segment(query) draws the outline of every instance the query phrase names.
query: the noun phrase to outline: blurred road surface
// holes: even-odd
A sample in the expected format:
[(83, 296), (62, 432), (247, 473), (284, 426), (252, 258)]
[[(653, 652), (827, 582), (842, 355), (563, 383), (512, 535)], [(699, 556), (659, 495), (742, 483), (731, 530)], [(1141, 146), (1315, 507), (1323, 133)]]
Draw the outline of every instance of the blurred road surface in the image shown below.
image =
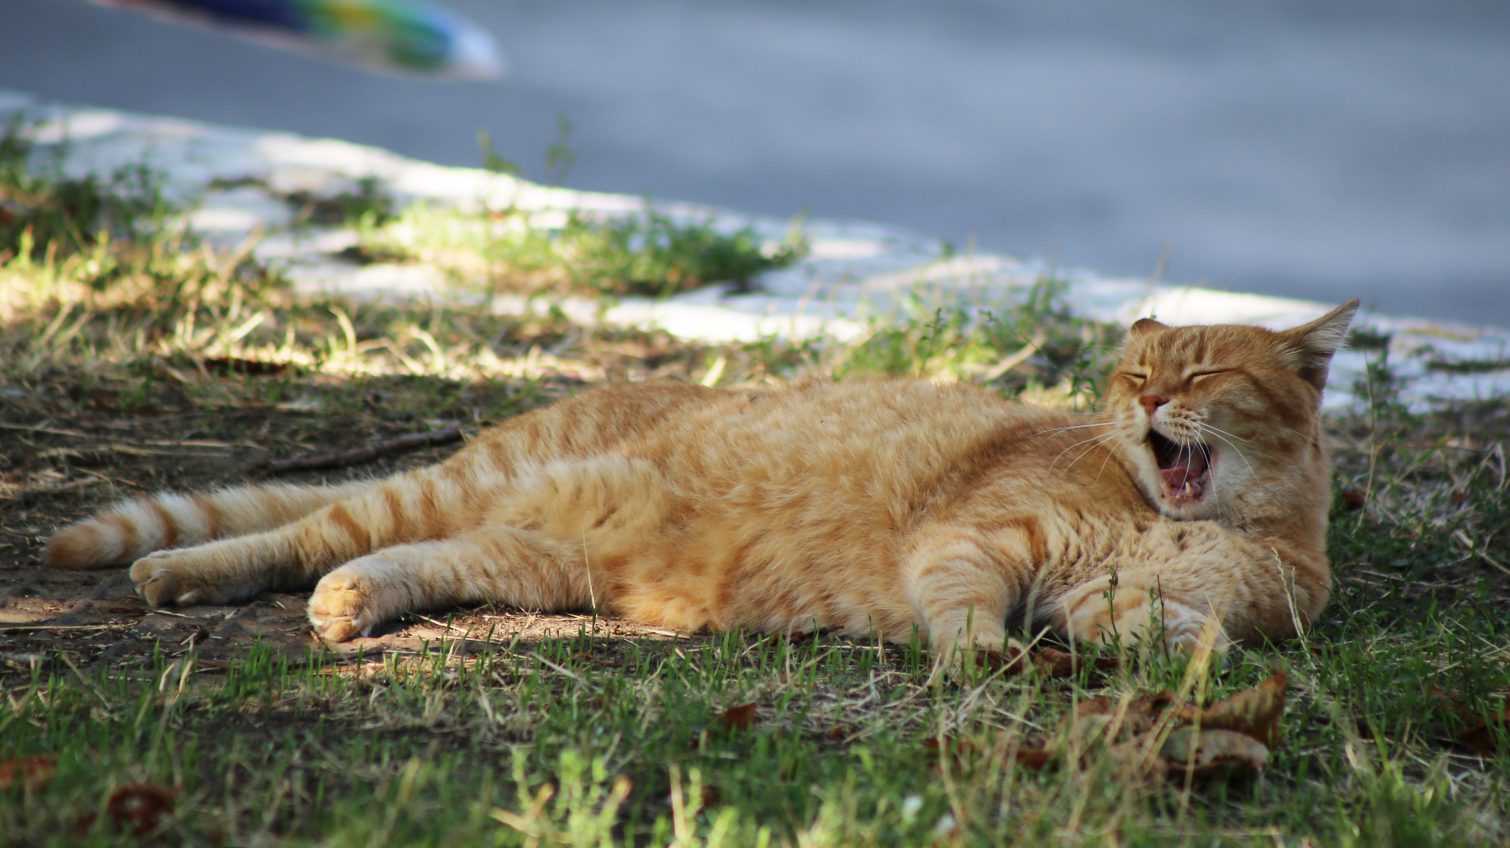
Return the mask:
[(1150, 275), (1166, 256), (1164, 279), (1337, 301), (1357, 293), (1383, 311), (1510, 325), (1510, 4), (1486, 0), (1206, 3), (1193, 0), (1035, 4), (982, 0), (829, 0), (823, 3), (740, 0), (573, 0), (445, 0), (496, 34), (512, 65), (503, 82), (436, 84), (373, 74), (76, 0), (0, 0), (0, 85), (57, 99), (347, 139), (445, 163), (479, 165), (478, 130), (491, 132), (495, 148), (539, 179), (561, 115), (571, 124), (569, 186), (706, 202), (761, 214), (861, 218), (901, 225), (944, 239), (1119, 275)]

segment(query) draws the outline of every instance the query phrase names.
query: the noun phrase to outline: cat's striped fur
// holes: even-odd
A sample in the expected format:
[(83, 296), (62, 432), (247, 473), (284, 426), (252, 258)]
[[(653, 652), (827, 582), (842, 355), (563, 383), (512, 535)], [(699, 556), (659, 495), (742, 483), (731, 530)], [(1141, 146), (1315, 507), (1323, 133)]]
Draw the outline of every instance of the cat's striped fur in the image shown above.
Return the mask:
[(128, 562), (138, 591), (152, 606), (240, 602), (266, 589), (315, 586), (308, 615), (321, 637), (343, 641), (405, 611), (490, 601), (539, 611), (588, 607), (672, 628), (841, 629), (905, 640), (919, 626), (941, 657), (966, 640), (991, 649), (1002, 644), (1009, 615), (1018, 614), (1080, 638), (1135, 637), (1156, 626), (1172, 644), (1191, 645), (1204, 628), (1219, 640), (1290, 634), (1324, 607), (1331, 582), (1323, 544), (1330, 482), (1318, 408), (1329, 362), (1357, 306), (1354, 301), (1309, 324), (1283, 333), (1232, 325), (1170, 328), (1146, 319), (1133, 326), (1100, 415), (1081, 416), (1011, 404), (973, 387), (912, 381), (813, 382), (782, 390), (712, 390), (676, 384), (630, 384), (598, 388), (492, 427), (444, 463), (382, 480), (323, 487), (251, 486), (204, 494), (164, 494), (120, 504), (56, 534), (45, 555), (52, 567), (86, 568)]

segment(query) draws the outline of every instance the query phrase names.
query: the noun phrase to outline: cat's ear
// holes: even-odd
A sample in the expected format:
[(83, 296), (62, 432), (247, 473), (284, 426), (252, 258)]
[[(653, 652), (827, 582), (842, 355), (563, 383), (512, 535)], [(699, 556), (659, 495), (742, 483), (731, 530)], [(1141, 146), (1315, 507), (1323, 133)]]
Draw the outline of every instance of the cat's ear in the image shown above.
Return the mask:
[(1311, 322), (1280, 333), (1281, 343), (1300, 376), (1320, 391), (1324, 388), (1331, 359), (1346, 339), (1348, 328), (1359, 307), (1359, 300), (1355, 298), (1345, 303), (1323, 316)]
[(1158, 330), (1168, 329), (1166, 325), (1152, 318), (1141, 318), (1132, 324), (1130, 330), (1131, 335), (1135, 336), (1142, 335)]

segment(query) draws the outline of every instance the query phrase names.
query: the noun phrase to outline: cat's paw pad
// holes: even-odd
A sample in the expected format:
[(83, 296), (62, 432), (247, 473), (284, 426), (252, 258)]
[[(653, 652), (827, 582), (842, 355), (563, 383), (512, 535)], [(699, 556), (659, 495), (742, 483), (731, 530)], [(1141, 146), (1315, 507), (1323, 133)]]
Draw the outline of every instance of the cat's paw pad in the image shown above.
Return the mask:
[(379, 617), (372, 603), (372, 594), (361, 577), (332, 571), (319, 581), (308, 605), (308, 617), (318, 636), (326, 641), (340, 642), (369, 633)]
[(218, 600), (202, 578), (196, 576), (194, 567), (180, 551), (158, 551), (139, 559), (130, 567), (129, 574), (136, 592), (150, 606), (156, 608), (173, 605), (184, 606), (199, 603), (210, 603)]
[(1119, 589), (1108, 599), (1106, 586), (1092, 586), (1078, 592), (1066, 602), (1066, 629), (1073, 638), (1105, 644), (1115, 641), (1130, 644), (1160, 639), (1170, 648), (1190, 652), (1207, 643), (1215, 650), (1224, 651), (1231, 643), (1220, 626), (1211, 616), (1185, 604), (1133, 589)]

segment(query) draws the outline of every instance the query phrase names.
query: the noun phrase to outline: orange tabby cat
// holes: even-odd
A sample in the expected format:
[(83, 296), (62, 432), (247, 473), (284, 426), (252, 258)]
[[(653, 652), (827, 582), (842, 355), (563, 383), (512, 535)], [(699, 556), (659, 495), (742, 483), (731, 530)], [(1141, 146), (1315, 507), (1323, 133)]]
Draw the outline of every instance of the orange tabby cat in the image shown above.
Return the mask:
[(531, 610), (599, 609), (646, 623), (688, 630), (742, 627), (770, 631), (827, 627), (905, 641), (918, 626), (940, 659), (966, 643), (999, 650), (1011, 614), (1089, 641), (1155, 635), (1188, 648), (1207, 630), (1218, 640), (1289, 636), (1322, 611), (1331, 582), (1324, 544), (1330, 478), (1318, 410), (1329, 364), (1358, 305), (1353, 300), (1312, 323), (1283, 332), (1236, 325), (1169, 327), (1147, 318), (1133, 325), (1105, 398), (1103, 415), (1078, 415), (1008, 403), (979, 388), (914, 381), (813, 382), (782, 390), (713, 390), (674, 384), (608, 385), (497, 425), (441, 464), (377, 481), (319, 487), (255, 486), (191, 495), (166, 494), (125, 502), (57, 533), (45, 553), (50, 566), (80, 568), (129, 562), (137, 592), (153, 606), (241, 602), (269, 588), (315, 587), (307, 612), (319, 636), (346, 641), (406, 611), (491, 601)]

